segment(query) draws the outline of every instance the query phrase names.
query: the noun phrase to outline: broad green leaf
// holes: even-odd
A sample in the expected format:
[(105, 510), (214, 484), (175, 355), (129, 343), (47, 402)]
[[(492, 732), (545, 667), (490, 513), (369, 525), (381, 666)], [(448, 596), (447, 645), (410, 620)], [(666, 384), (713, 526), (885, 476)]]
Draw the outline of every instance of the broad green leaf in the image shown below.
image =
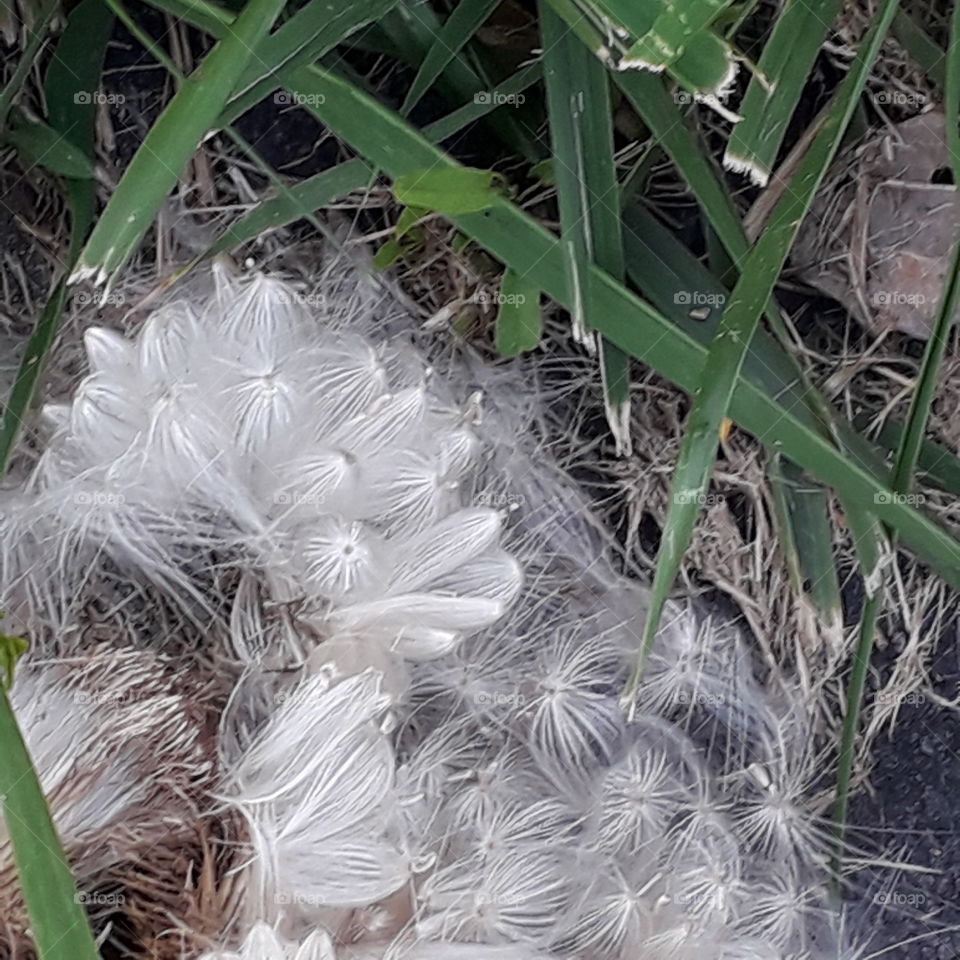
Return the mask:
[(503, 275), (498, 300), (499, 309), (497, 315), (495, 340), (498, 352), (504, 357), (513, 357), (535, 348), (539, 345), (542, 333), (542, 324), (539, 299), (540, 291), (536, 284), (530, 283), (527, 278), (507, 268)]
[(429, 168), (399, 177), (394, 181), (393, 192), (396, 201), (405, 205), (439, 212), (449, 216), (478, 212), (489, 208), (500, 197), (502, 180), (494, 171), (458, 167), (445, 169)]

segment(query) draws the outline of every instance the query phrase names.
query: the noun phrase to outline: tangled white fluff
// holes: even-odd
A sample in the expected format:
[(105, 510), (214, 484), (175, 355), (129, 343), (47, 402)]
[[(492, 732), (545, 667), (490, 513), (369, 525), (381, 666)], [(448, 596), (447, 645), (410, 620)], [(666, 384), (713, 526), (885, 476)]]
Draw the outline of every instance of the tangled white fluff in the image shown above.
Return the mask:
[[(228, 878), (243, 901), (206, 957), (252, 960), (546, 960), (770, 960), (848, 956), (823, 890), (826, 835), (816, 797), (817, 762), (802, 703), (785, 686), (770, 692), (755, 680), (749, 655), (739, 637), (672, 607), (649, 660), (635, 721), (628, 723), (616, 704), (644, 616), (646, 589), (617, 570), (613, 547), (575, 482), (552, 461), (527, 367), (491, 371), (470, 354), (428, 360), (415, 334), (370, 335), (371, 312), (348, 299), (317, 313), (292, 286), (261, 276), (239, 282), (220, 272), (208, 298), (175, 301), (153, 312), (131, 338), (97, 327), (84, 335), (90, 370), (69, 404), (46, 409), (53, 435), (23, 489), (8, 492), (2, 527), (4, 606), (53, 650), (82, 644), (83, 591), (134, 582), (140, 626), (176, 606), (194, 623), (207, 616), (206, 661), (232, 665), (240, 675), (219, 725), (220, 776), (209, 809), (240, 815), (246, 839)], [(473, 388), (493, 384), (479, 401)]]

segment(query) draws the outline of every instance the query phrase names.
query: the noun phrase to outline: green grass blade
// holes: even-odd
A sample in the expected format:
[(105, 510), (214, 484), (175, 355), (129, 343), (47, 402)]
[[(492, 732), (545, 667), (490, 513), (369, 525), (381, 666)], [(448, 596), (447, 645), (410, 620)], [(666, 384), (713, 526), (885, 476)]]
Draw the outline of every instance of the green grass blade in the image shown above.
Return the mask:
[(437, 79), (498, 5), (499, 0), (459, 0), (440, 30), (423, 60), (399, 110), (405, 117)]
[[(924, 436), (943, 358), (960, 297), (960, 235), (955, 240), (950, 264), (933, 332), (926, 346), (905, 426), (902, 431), (891, 485), (897, 497), (909, 492), (920, 457)], [(880, 585), (867, 579), (867, 600), (861, 620), (860, 634), (848, 685), (838, 764), (836, 796), (833, 813), (836, 843), (832, 865), (837, 883), (840, 877), (851, 779), (854, 762), (854, 748), (867, 673), (872, 655), (881, 603)], [(945, 114), (949, 118), (946, 127), (947, 146), (955, 182), (960, 184), (960, 131), (956, 125), (960, 112), (960, 7), (954, 6), (951, 22), (951, 38), (945, 74)]]
[(842, 627), (842, 604), (839, 581), (832, 551), (833, 532), (829, 516), (829, 496), (822, 488), (809, 482), (797, 466), (785, 458), (773, 457), (768, 470), (777, 518), (780, 541), (792, 585), (798, 597), (808, 597), (819, 614), (822, 628), (826, 634), (839, 638)]
[(329, 0), (314, 0), (261, 42), (246, 68), (218, 123), (221, 127), (231, 124), (245, 112), (281, 85), (279, 75), (315, 61), (331, 51), (336, 45), (367, 24), (378, 21), (397, 5), (398, 0), (370, 0), (337, 4), (332, 15)]
[[(71, 12), (66, 26), (57, 45), (56, 53), (49, 63), (44, 83), (44, 91), (50, 125), (73, 144), (93, 163), (94, 149), (94, 130), (97, 105), (92, 94), (98, 87), (107, 45), (114, 27), (114, 16), (101, 0), (83, 0)], [(94, 181), (89, 179), (73, 180), (66, 180), (66, 190), (71, 217), (70, 242), (67, 259), (71, 265), (75, 262), (93, 220), (96, 199)]]
[(690, 542), (701, 502), (706, 493), (715, 460), (720, 426), (728, 411), (733, 392), (756, 327), (773, 290), (807, 210), (843, 136), (874, 59), (895, 12), (897, 0), (886, 0), (837, 92), (822, 125), (786, 191), (769, 218), (769, 224), (742, 266), (742, 273), (728, 303), (701, 374), (675, 472), (650, 599), (650, 606), (635, 667), (623, 695), (623, 704), (633, 711), (640, 678), (669, 594)]
[[(608, 76), (602, 64), (547, 4), (540, 4), (540, 22), (549, 120), (553, 150), (553, 169), (559, 205), (562, 241), (572, 253), (570, 264), (572, 272), (580, 274), (583, 265), (593, 263), (622, 283), (625, 271), (618, 185), (613, 147), (612, 111)], [(607, 417), (618, 453), (629, 453), (629, 358), (621, 349), (598, 338)], [(582, 317), (573, 313), (574, 334), (582, 341), (599, 324), (587, 311)]]
[[(435, 166), (450, 166), (456, 163), (395, 114), (332, 72), (317, 67), (301, 70), (291, 80), (293, 88), (323, 97), (310, 111), (375, 165), (394, 177)], [(890, 495), (889, 485), (861, 458), (850, 458), (801, 419), (791, 407), (747, 375), (739, 376), (729, 413), (734, 420), (772, 450), (783, 453), (818, 479), (854, 501), (871, 503), (876, 495)], [(707, 350), (695, 337), (678, 327), (596, 267), (586, 267), (591, 276), (588, 308), (600, 321), (600, 330), (607, 338), (684, 389), (695, 390)], [(453, 218), (456, 226), (517, 272), (529, 275), (546, 294), (570, 310), (574, 301), (565, 254), (558, 240), (506, 199), (498, 199), (488, 211)], [(877, 505), (876, 513), (951, 584), (960, 584), (960, 543), (913, 507), (892, 498)]]
[(802, 95), (805, 83), (830, 27), (839, 14), (842, 0), (787, 0), (763, 49), (758, 65), (759, 73), (753, 76), (739, 111), (742, 119), (732, 131), (724, 157), (725, 167), (748, 174), (754, 182), (764, 186), (769, 178), (789, 122)]
[(30, 920), (30, 930), (41, 960), (98, 960), (99, 954), (79, 899), (77, 889), (61, 847), (39, 783), (15, 719), (4, 687), (0, 684), (0, 741), (4, 754), (0, 769), (0, 796), (6, 828)]
[(63, 135), (45, 122), (28, 118), (15, 109), (11, 114), (11, 122), (4, 136), (5, 141), (15, 148), (24, 166), (40, 166), (56, 174), (78, 179), (91, 179), (94, 174), (93, 164), (89, 158)]
[(203, 137), (212, 127), (257, 45), (270, 28), (284, 4), (284, 0), (250, 0), (228, 33), (205, 58), (201, 67), (190, 75), (154, 124), (123, 175), (84, 248), (71, 280), (94, 276), (98, 283), (110, 280), (127, 260), (155, 217), (158, 210)]

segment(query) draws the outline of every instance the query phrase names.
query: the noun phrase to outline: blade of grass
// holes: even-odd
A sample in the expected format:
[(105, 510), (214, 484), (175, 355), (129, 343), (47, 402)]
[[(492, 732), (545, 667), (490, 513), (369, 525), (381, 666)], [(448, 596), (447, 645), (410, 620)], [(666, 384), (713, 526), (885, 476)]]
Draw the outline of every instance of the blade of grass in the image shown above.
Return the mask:
[[(570, 262), (572, 270), (580, 274), (583, 266), (592, 262), (622, 284), (625, 270), (617, 178), (613, 147), (612, 111), (607, 73), (603, 66), (547, 4), (541, 3), (539, 9), (548, 112), (553, 152), (553, 172), (557, 190), (562, 240), (573, 252)], [(598, 337), (607, 418), (619, 456), (630, 453), (629, 358), (622, 350)], [(582, 341), (597, 324), (596, 319), (587, 314), (572, 317), (575, 336)], [(576, 285), (589, 282), (589, 275), (576, 280)]]
[[(40, 960), (97, 960), (99, 955), (68, 864), (53, 823), (46, 801), (7, 697), (6, 684), (0, 683), (0, 747), (4, 756), (0, 768), (0, 803), (30, 924), (30, 931)], [(112, 21), (109, 12), (96, 0), (86, 0), (72, 11), (44, 81), (52, 128), (69, 137), (92, 162), (94, 110), (93, 98), (74, 98), (74, 91), (95, 89)], [(64, 280), (59, 281), (27, 345), (0, 423), (0, 479), (4, 476), (46, 356), (57, 330), (66, 293)], [(92, 216), (93, 184), (90, 180), (67, 180), (67, 196), (71, 222), (68, 265), (75, 259)], [(10, 683), (13, 659), (24, 649), (21, 640), (0, 635), (6, 679)]]
[(272, 34), (266, 36), (258, 46), (218, 122), (224, 126), (232, 123), (254, 105), (273, 92), (280, 85), (279, 74), (313, 62), (327, 54), (340, 42), (369, 23), (378, 21), (397, 5), (398, 0), (369, 0), (333, 5), (327, 0), (315, 0), (296, 13)]
[(251, 57), (253, 49), (267, 33), (283, 6), (285, 0), (250, 0), (228, 33), (205, 58), (201, 66), (190, 75), (154, 124), (124, 173), (82, 252), (70, 282), (93, 276), (99, 284), (110, 280), (130, 256), (203, 136), (210, 130)]
[(498, 5), (499, 0), (459, 0), (444, 23), (426, 54), (407, 92), (400, 110), (401, 116), (407, 116), (412, 109)]
[[(44, 92), (51, 126), (74, 144), (92, 163), (94, 154), (94, 126), (97, 106), (92, 94), (98, 87), (107, 45), (114, 26), (114, 17), (101, 0), (83, 0), (71, 12), (56, 49), (56, 54), (49, 63), (44, 83)], [(76, 260), (93, 219), (95, 204), (95, 183), (88, 179), (67, 179), (66, 189), (71, 217), (70, 245), (67, 260), (71, 264)]]
[[(289, 79), (294, 89), (323, 97), (308, 109), (371, 162), (393, 177), (435, 166), (448, 166), (456, 163), (395, 114), (327, 69), (305, 68)], [(862, 461), (848, 457), (749, 376), (739, 376), (730, 409), (732, 418), (767, 446), (788, 456), (818, 479), (852, 499), (870, 503), (875, 494), (890, 494), (889, 487)], [(694, 390), (707, 348), (592, 265), (588, 308), (601, 322), (600, 329), (610, 340), (683, 388)], [(496, 200), (489, 210), (452, 218), (455, 225), (507, 265), (531, 278), (545, 293), (570, 310), (576, 297), (570, 287), (565, 252), (556, 239), (505, 198)], [(951, 584), (960, 584), (960, 544), (912, 506), (891, 499), (876, 506), (876, 513), (899, 532), (905, 541)]]
[(759, 72), (754, 74), (739, 109), (742, 120), (732, 131), (724, 157), (724, 165), (728, 168), (746, 174), (761, 187), (767, 183), (790, 120), (803, 93), (804, 86), (830, 27), (840, 12), (841, 0), (787, 0), (762, 51), (758, 66)]
[(58, 839), (45, 799), (12, 710), (4, 685), (0, 685), (0, 743), (3, 747), (3, 761), (0, 765), (0, 801), (30, 922), (30, 930), (41, 960), (98, 960), (99, 955), (72, 876)]
[[(936, 324), (925, 349), (895, 463), (892, 484), (895, 497), (905, 497), (909, 491), (917, 465), (943, 358), (960, 299), (960, 236), (956, 236), (949, 269), (939, 304)], [(868, 597), (847, 691), (846, 707), (839, 755), (836, 796), (833, 814), (836, 840), (833, 869), (838, 883), (841, 870), (850, 785), (854, 760), (854, 744), (858, 729), (866, 677), (873, 650), (877, 620), (880, 608), (880, 592), (877, 586)], [(951, 40), (947, 57), (945, 85), (946, 140), (955, 183), (960, 183), (960, 130), (957, 125), (960, 114), (960, 7), (955, 6), (951, 18)]]
[(650, 598), (650, 605), (636, 662), (621, 701), (632, 714), (640, 678), (672, 586), (691, 538), (701, 502), (707, 490), (716, 455), (720, 426), (728, 411), (737, 380), (754, 333), (804, 217), (834, 155), (897, 6), (897, 0), (886, 0), (864, 39), (846, 77), (839, 86), (823, 124), (800, 163), (790, 186), (775, 208), (764, 231), (746, 259), (703, 368), (686, 428), (674, 478)]
[(842, 631), (842, 604), (839, 581), (832, 551), (833, 533), (829, 517), (829, 497), (822, 488), (809, 482), (797, 466), (785, 458), (773, 457), (768, 471), (778, 518), (778, 525), (787, 567), (797, 597), (808, 596), (821, 618), (821, 625), (824, 632), (835, 640), (840, 640)]

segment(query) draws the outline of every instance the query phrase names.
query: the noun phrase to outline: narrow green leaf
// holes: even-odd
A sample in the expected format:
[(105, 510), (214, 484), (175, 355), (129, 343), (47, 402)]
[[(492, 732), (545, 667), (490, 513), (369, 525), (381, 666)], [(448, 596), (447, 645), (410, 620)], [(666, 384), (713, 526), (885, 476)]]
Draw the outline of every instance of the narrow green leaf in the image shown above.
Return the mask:
[(5, 134), (5, 140), (15, 147), (23, 163), (28, 166), (41, 166), (54, 173), (78, 179), (91, 179), (94, 174), (92, 162), (81, 150), (70, 142), (65, 136), (42, 121), (30, 119), (14, 110), (11, 119), (11, 124)]
[(789, 122), (802, 95), (805, 83), (830, 27), (839, 14), (842, 0), (787, 0), (763, 49), (758, 66), (758, 73), (753, 76), (739, 111), (743, 119), (732, 131), (723, 162), (730, 169), (748, 174), (756, 183), (763, 185), (767, 182)]
[[(0, 685), (0, 742), (3, 746), (3, 761), (0, 765), (0, 803), (30, 921), (30, 930), (41, 960), (96, 960), (99, 956), (68, 865), (60, 844), (39, 783), (11, 709), (6, 690)], [(8, 648), (3, 658), (6, 664), (15, 651)]]
[(205, 58), (201, 66), (189, 76), (150, 130), (122, 177), (86, 244), (71, 281), (95, 275), (98, 284), (111, 279), (130, 256), (204, 135), (211, 129), (258, 43), (269, 30), (284, 4), (284, 0), (250, 0), (227, 35)]
[(797, 168), (791, 184), (771, 214), (768, 226), (746, 259), (703, 368), (686, 430), (672, 487), (651, 594), (650, 605), (636, 665), (623, 695), (623, 704), (632, 711), (640, 678), (670, 591), (689, 544), (714, 463), (720, 426), (727, 413), (737, 380), (761, 314), (770, 297), (807, 210), (841, 140), (874, 59), (895, 12), (897, 0), (886, 0), (863, 42), (857, 56), (834, 97), (823, 124)]
[(539, 300), (540, 296), (539, 287), (527, 278), (508, 268), (503, 275), (498, 300), (499, 308), (497, 318), (495, 339), (498, 352), (504, 357), (513, 357), (535, 348), (539, 345), (542, 333), (542, 324)]
[[(570, 285), (577, 289), (590, 282), (582, 267), (592, 262), (622, 283), (625, 272), (618, 183), (614, 155), (610, 81), (602, 64), (546, 2), (540, 4), (540, 19), (549, 121), (554, 160), (553, 175), (557, 190), (562, 239), (569, 253)], [(599, 337), (596, 341), (600, 356), (607, 417), (618, 453), (627, 455), (630, 449), (629, 358), (621, 349)], [(582, 308), (583, 298), (577, 297), (572, 317), (574, 336), (583, 342), (600, 323)]]
[[(927, 343), (893, 472), (894, 497), (905, 497), (910, 488), (918, 461), (943, 358), (960, 297), (960, 235), (954, 238), (954, 247), (933, 333)], [(841, 872), (850, 784), (854, 761), (854, 749), (867, 673), (872, 655), (881, 602), (879, 575), (874, 582), (866, 581), (867, 601), (861, 619), (861, 630), (849, 681), (839, 755), (836, 796), (833, 814), (836, 842), (832, 866), (838, 886)], [(954, 6), (951, 22), (951, 40), (947, 59), (945, 93), (946, 137), (954, 183), (960, 183), (960, 131), (957, 126), (960, 115), (960, 7)], [(871, 543), (871, 538), (858, 536), (857, 542)]]
[(498, 5), (499, 0), (459, 0), (444, 23), (423, 60), (405, 97), (400, 110), (401, 115), (406, 116), (432, 85)]
[(650, 70), (657, 72), (677, 62), (685, 53), (698, 34), (705, 32), (711, 24), (733, 0), (687, 0), (683, 3), (668, 4), (661, 8), (651, 28), (630, 47), (625, 58), (626, 63), (631, 65), (635, 62)]
[(779, 537), (791, 582), (798, 597), (808, 597), (820, 615), (823, 630), (837, 638), (842, 628), (842, 607), (839, 581), (832, 551), (833, 531), (829, 516), (829, 497), (822, 488), (808, 481), (796, 465), (780, 457), (773, 457), (768, 470), (777, 518)]
[(449, 216), (472, 213), (488, 209), (501, 194), (501, 178), (494, 171), (458, 167), (443, 169), (430, 168), (400, 177), (394, 181), (393, 194), (398, 203), (423, 209), (437, 211)]
[[(314, 0), (298, 11), (273, 33), (265, 36), (247, 65), (216, 126), (228, 126), (281, 85), (280, 74), (318, 60), (362, 27), (381, 19), (397, 4), (398, 0), (356, 0), (348, 3), (341, 0)], [(294, 105), (296, 100), (289, 95), (277, 94), (278, 102)], [(214, 35), (223, 37), (227, 32), (220, 27)]]

